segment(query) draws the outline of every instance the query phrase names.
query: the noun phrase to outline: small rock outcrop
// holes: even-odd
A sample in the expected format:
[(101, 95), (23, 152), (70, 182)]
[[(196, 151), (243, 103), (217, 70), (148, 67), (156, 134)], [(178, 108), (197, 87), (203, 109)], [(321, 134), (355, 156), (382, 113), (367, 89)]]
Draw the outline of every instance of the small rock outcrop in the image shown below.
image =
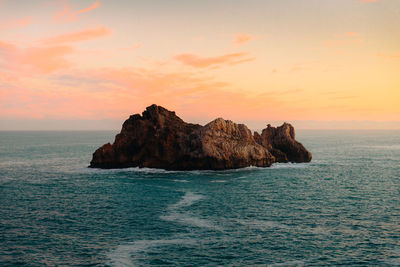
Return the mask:
[(200, 169), (218, 170), (238, 168), (252, 166), (267, 167), (276, 162), (310, 162), (312, 157), (310, 152), (305, 149), (303, 145), (295, 140), (294, 128), (289, 124), (285, 123), (277, 128), (269, 126), (262, 131), (261, 135), (256, 132), (252, 135), (251, 131), (244, 125), (220, 118), (213, 121), (204, 126), (184, 122), (175, 113), (157, 105), (150, 105), (141, 115), (137, 114), (131, 116), (124, 122), (121, 132), (117, 134), (113, 144), (107, 143), (95, 151), (89, 167), (109, 169), (114, 168), (138, 167), (160, 168), (171, 170), (191, 170)]

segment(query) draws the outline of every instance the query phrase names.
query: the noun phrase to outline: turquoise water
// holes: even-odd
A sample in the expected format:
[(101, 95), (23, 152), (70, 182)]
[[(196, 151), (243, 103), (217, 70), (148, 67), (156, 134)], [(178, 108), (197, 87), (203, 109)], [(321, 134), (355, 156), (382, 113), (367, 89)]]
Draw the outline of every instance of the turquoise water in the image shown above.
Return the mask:
[(104, 143), (113, 140), (115, 132), (0, 132), (0, 265), (17, 265), (36, 266), (51, 265), (146, 266), (150, 265), (211, 266), (221, 265), (240, 266), (313, 266), (330, 265), (387, 266), (400, 265), (400, 131), (298, 131), (298, 139), (314, 154), (311, 164), (277, 164), (270, 168), (250, 168), (227, 171), (170, 172), (150, 169), (98, 170), (86, 168), (95, 149)]

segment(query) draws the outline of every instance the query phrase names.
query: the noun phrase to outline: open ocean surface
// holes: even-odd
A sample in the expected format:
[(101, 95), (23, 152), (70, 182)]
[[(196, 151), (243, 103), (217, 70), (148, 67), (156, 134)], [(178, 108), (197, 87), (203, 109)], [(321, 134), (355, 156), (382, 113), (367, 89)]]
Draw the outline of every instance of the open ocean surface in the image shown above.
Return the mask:
[(29, 266), (57, 265), (138, 266), (160, 265), (193, 266), (324, 266), (329, 265), (400, 266), (400, 131), (299, 131), (296, 138), (313, 153), (313, 161), (308, 164), (277, 164), (270, 168), (249, 168), (234, 170), (177, 172), (149, 169), (96, 170), (86, 168), (95, 149), (107, 142), (113, 142), (116, 132), (0, 132), (0, 266), (24, 265)]

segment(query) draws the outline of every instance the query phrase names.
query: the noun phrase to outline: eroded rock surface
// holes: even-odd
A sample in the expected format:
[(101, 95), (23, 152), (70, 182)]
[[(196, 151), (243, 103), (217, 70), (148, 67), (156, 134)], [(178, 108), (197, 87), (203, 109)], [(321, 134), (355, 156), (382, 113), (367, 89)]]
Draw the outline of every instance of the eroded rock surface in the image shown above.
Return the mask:
[(253, 136), (251, 132), (245, 125), (219, 118), (204, 126), (184, 122), (175, 113), (157, 105), (150, 105), (141, 115), (137, 114), (131, 116), (124, 122), (121, 132), (116, 136), (113, 144), (107, 143), (95, 151), (89, 167), (98, 168), (115, 168), (138, 167), (160, 168), (171, 170), (187, 170), (202, 169), (219, 170), (255, 166), (266, 167), (275, 162), (309, 162), (312, 156), (310, 152), (305, 149), (303, 145), (295, 140), (294, 128), (289, 124), (285, 123), (277, 128), (269, 126), (262, 131), (261, 135), (256, 132)]

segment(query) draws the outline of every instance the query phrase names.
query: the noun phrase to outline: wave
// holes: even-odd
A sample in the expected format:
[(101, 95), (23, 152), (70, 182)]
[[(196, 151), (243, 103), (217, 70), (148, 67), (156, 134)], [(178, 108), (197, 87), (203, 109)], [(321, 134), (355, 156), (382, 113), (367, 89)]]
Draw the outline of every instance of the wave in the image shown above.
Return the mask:
[(190, 181), (183, 179), (174, 179), (171, 181), (176, 182), (186, 183)]
[(221, 228), (216, 225), (208, 220), (199, 218), (191, 215), (192, 214), (186, 213), (169, 213), (171, 214), (159, 216), (161, 217), (159, 218), (168, 221), (175, 222), (186, 225), (193, 226), (201, 228), (207, 228), (217, 230), (221, 230)]
[(295, 260), (291, 261), (288, 261), (279, 263), (275, 263), (267, 265), (268, 267), (279, 266), (302, 266), (307, 262), (304, 260)]
[(257, 220), (242, 220), (238, 219), (240, 220), (235, 220), (239, 223), (248, 226), (252, 228), (261, 229), (259, 230), (264, 230), (268, 228), (275, 228), (288, 230), (292, 228), (287, 225), (278, 223), (278, 222), (271, 221)]
[(312, 228), (306, 228), (302, 227), (302, 225), (295, 226), (291, 226), (277, 222), (273, 221), (259, 220), (256, 219), (252, 220), (245, 220), (237, 219), (236, 222), (240, 223), (240, 224), (248, 226), (248, 227), (264, 231), (270, 229), (283, 229), (283, 230), (299, 232), (311, 234), (316, 235), (321, 235), (325, 236), (330, 235), (330, 232), (325, 230), (325, 229), (320, 227)]
[(400, 266), (400, 248), (395, 248), (390, 251), (391, 257), (384, 260), (382, 261), (392, 266)]
[(400, 150), (400, 144), (394, 144), (392, 145), (370, 145), (360, 146), (358, 147), (367, 148), (373, 149), (390, 150)]
[(97, 173), (95, 172), (106, 173), (131, 172), (145, 173), (152, 174), (178, 174), (183, 173), (204, 175), (209, 174), (220, 174), (242, 172), (249, 171), (266, 170), (270, 169), (291, 168), (303, 168), (307, 167), (310, 163), (275, 163), (268, 167), (264, 167), (250, 166), (242, 168), (221, 170), (169, 170), (156, 168), (138, 167), (134, 167), (115, 169), (109, 169), (87, 168), (83, 168), (88, 172)]
[(151, 168), (143, 167), (144, 168), (136, 167), (123, 168), (113, 169), (106, 169), (92, 168), (86, 167), (88, 168), (84, 168), (89, 172), (92, 172), (97, 173), (95, 172), (106, 173), (110, 173), (129, 172), (148, 173), (151, 174), (178, 173), (183, 171), (173, 171), (162, 169), (155, 168)]
[(305, 168), (309, 166), (311, 164), (309, 163), (275, 163), (268, 169), (275, 169), (292, 168)]

